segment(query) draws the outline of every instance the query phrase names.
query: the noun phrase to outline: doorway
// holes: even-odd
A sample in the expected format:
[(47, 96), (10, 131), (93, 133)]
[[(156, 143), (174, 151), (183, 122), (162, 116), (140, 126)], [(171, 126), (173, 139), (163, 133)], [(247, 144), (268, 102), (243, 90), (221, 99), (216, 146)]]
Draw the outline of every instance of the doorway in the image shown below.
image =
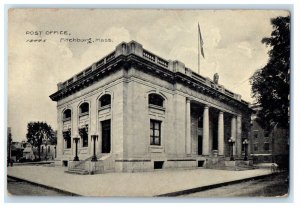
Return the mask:
[(111, 149), (111, 120), (104, 120), (106, 121), (101, 121), (102, 137), (102, 153), (110, 153)]
[(198, 137), (198, 155), (202, 155), (203, 153), (202, 149), (203, 151), (203, 116), (200, 116), (198, 119), (198, 133), (197, 131)]

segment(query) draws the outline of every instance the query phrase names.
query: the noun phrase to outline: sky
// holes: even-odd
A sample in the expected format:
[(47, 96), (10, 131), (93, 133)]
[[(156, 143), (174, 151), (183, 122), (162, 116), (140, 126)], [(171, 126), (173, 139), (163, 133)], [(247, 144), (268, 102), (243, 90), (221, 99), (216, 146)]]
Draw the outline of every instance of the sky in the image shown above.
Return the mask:
[[(281, 10), (154, 10), (70, 9), (13, 9), (9, 11), (8, 33), (8, 127), (12, 127), (12, 135), (14, 140), (26, 140), (27, 123), (31, 121), (44, 121), (51, 125), (54, 130), (57, 126), (56, 102), (51, 101), (49, 95), (57, 91), (57, 83), (65, 81), (112, 51), (121, 42), (134, 40), (142, 44), (144, 48), (167, 60), (178, 60), (182, 62), (189, 68), (198, 73), (198, 30), (197, 26), (199, 22), (204, 43), (205, 58), (201, 58), (200, 75), (211, 78), (216, 71), (219, 75), (219, 83), (235, 93), (241, 94), (243, 100), (253, 103), (249, 79), (256, 70), (261, 68), (268, 62), (268, 48), (261, 42), (262, 38), (270, 36), (272, 29), (270, 19), (279, 16), (287, 16), (289, 12)], [(90, 44), (61, 41), (61, 38), (109, 38), (113, 42), (95, 42)], [(62, 34), (50, 33), (54, 31), (67, 31)], [(41, 40), (41, 42), (29, 42), (32, 40)]]

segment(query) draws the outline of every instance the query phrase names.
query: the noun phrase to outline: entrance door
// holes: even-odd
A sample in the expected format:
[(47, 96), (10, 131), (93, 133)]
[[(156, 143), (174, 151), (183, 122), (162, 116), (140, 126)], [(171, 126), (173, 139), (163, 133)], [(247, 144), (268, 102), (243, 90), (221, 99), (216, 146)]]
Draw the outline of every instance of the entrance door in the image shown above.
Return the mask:
[(197, 136), (198, 134), (198, 155), (202, 155), (203, 151), (202, 152), (203, 144), (203, 118), (201, 115), (198, 120), (198, 131)]
[(111, 120), (106, 120), (101, 122), (102, 134), (102, 153), (110, 153), (111, 149)]

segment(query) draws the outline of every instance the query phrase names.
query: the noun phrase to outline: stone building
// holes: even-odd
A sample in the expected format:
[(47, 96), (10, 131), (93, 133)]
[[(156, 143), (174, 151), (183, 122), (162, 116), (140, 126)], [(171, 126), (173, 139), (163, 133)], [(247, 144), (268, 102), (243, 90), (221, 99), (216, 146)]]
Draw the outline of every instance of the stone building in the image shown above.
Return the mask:
[[(112, 171), (121, 172), (150, 171), (154, 169), (209, 167), (228, 160), (232, 152), (236, 160), (242, 159), (242, 141), (248, 138), (251, 111), (248, 107), (248, 103), (242, 100), (241, 96), (228, 90), (217, 82), (197, 74), (177, 60), (166, 60), (143, 48), (142, 44), (132, 41), (128, 43), (123, 42), (116, 46), (114, 51), (64, 82), (58, 84), (58, 91), (50, 96), (52, 100), (57, 102), (58, 137), (57, 142), (57, 158), (59, 163), (83, 169), (89, 169), (93, 166), (94, 171)], [(95, 149), (98, 162), (91, 162), (94, 146), (90, 135), (96, 135)], [(72, 162), (76, 152), (74, 138), (79, 137), (78, 150), (78, 157), (82, 161)], [(234, 140), (232, 148), (228, 140)]]

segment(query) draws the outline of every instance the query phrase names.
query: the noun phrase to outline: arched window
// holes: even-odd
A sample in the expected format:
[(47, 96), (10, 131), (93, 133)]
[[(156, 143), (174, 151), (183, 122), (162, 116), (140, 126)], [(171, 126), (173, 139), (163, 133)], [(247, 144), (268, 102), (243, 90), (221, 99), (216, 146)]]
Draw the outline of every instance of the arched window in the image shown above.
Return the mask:
[(66, 109), (63, 113), (63, 121), (66, 121), (71, 120), (71, 110), (70, 109)]
[(86, 101), (85, 103), (82, 103), (79, 108), (80, 112), (79, 110), (80, 114), (81, 115), (88, 115), (89, 113), (89, 105)]
[(161, 96), (157, 94), (151, 93), (153, 94), (149, 94), (149, 105), (153, 105), (161, 107), (163, 107), (164, 98)]
[(102, 96), (99, 100), (100, 107), (103, 107), (111, 105), (111, 95), (107, 94), (106, 94)]

